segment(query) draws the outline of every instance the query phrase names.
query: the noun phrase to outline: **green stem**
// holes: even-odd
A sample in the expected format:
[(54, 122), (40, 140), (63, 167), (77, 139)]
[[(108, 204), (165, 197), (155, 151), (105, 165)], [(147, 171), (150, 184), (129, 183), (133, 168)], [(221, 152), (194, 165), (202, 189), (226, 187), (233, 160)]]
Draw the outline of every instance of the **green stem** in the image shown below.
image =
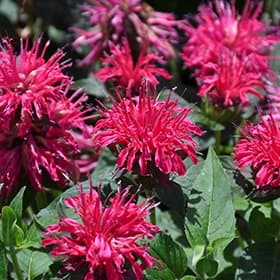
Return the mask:
[(276, 1), (275, 0), (271, 0), (269, 8), (269, 13), (272, 20), (273, 23), (274, 21), (274, 12), (276, 4)]
[[(154, 206), (150, 211), (150, 220), (152, 224), (156, 225), (156, 210)], [(144, 189), (144, 192), (147, 198), (152, 197), (153, 197), (153, 191), (150, 189)]]
[(221, 142), (221, 131), (215, 131), (215, 150), (218, 156), (220, 154)]
[(37, 192), (36, 196), (35, 200), (36, 198), (36, 205), (38, 209), (36, 210), (39, 210), (47, 206), (48, 204), (47, 196), (45, 190), (41, 190), (40, 192)]
[(12, 261), (14, 269), (15, 272), (18, 280), (24, 280), (24, 276), (23, 278), (22, 272), (20, 268), (16, 254), (16, 252), (13, 246), (12, 245), (9, 249), (9, 251)]
[(31, 207), (32, 206), (28, 206), (26, 210), (27, 215), (30, 221), (34, 220), (33, 219), (34, 212), (33, 211)]
[(156, 221), (157, 223), (156, 218), (156, 211), (155, 207), (151, 209), (150, 219), (152, 224), (156, 225)]

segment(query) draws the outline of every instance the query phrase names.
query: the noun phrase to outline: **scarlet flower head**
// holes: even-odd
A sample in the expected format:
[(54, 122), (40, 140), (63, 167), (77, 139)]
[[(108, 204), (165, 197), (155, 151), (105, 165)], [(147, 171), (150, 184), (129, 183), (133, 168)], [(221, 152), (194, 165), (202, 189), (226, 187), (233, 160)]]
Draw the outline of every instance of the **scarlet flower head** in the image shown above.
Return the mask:
[(124, 98), (119, 100), (119, 102), (113, 101), (113, 108), (105, 108), (105, 112), (101, 112), (101, 118), (97, 123), (95, 127), (95, 135), (94, 140), (96, 144), (97, 148), (108, 146), (116, 151), (118, 156), (117, 167), (129, 170), (139, 170), (142, 175), (150, 175), (155, 168), (166, 174), (173, 172), (182, 175), (187, 171), (183, 160), (183, 156), (189, 156), (193, 163), (197, 162), (196, 151), (195, 153), (196, 143), (192, 136), (202, 134), (200, 128), (193, 123), (187, 118), (191, 110), (190, 108), (185, 108), (177, 107), (178, 100), (171, 100), (171, 94), (168, 99), (163, 101), (158, 100), (156, 96), (152, 96), (149, 91), (141, 90), (139, 97), (133, 98)]
[(217, 55), (220, 49), (225, 47), (234, 52), (241, 55), (245, 54), (250, 56), (251, 59), (250, 68), (266, 73), (270, 71), (268, 63), (269, 58), (268, 51), (280, 40), (274, 34), (266, 34), (267, 28), (264, 22), (258, 19), (262, 9), (262, 3), (255, 4), (255, 1), (250, 0), (246, 0), (242, 14), (240, 16), (235, 8), (235, 1), (229, 3), (224, 0), (209, 1), (209, 5), (200, 5), (198, 14), (196, 18), (198, 24), (195, 28), (189, 21), (184, 27), (188, 40), (183, 49), (182, 57), (187, 67), (197, 67), (201, 68), (206, 63), (217, 61)]
[(95, 75), (104, 82), (111, 80), (115, 82), (117, 86), (119, 86), (125, 89), (128, 95), (131, 95), (131, 91), (138, 91), (140, 87), (143, 83), (144, 78), (154, 89), (156, 86), (159, 82), (156, 76), (160, 76), (167, 79), (171, 79), (171, 76), (166, 70), (155, 65), (157, 63), (162, 62), (162, 58), (154, 54), (145, 54), (145, 49), (142, 50), (138, 58), (136, 63), (134, 63), (130, 48), (130, 47), (127, 41), (124, 41), (122, 48), (117, 46), (112, 46), (110, 51), (110, 55), (103, 59), (103, 66)]
[[(46, 43), (42, 51), (40, 53), (41, 42), (41, 38), (35, 41), (31, 49), (29, 49), (29, 43), (22, 40), (19, 54), (17, 56), (12, 44), (11, 40), (4, 38), (1, 43), (0, 56), (0, 108), (1, 114), (0, 118), (1, 122), (0, 126), (2, 130), (6, 130), (13, 124), (15, 118), (18, 118), (18, 133), (23, 136), (30, 128), (32, 124), (32, 118), (35, 117), (39, 119), (48, 112), (48, 104), (52, 101), (58, 101), (61, 97), (61, 92), (65, 87), (71, 85), (71, 79), (67, 76), (63, 74), (62, 70), (71, 64), (59, 63), (65, 54), (59, 49), (47, 62), (44, 58), (49, 42)], [(34, 116), (30, 114), (34, 111)]]
[[(151, 7), (146, 4), (140, 4), (141, 0), (91, 0), (89, 4), (82, 7), (89, 19), (91, 30), (85, 30), (77, 28), (72, 29), (79, 35), (72, 46), (77, 47), (84, 45), (88, 45), (90, 49), (89, 53), (81, 62), (81, 64), (88, 64), (96, 62), (99, 58), (104, 56), (105, 52), (109, 50), (110, 41), (117, 45), (122, 43), (124, 38), (128, 39), (132, 37), (136, 44), (142, 45), (147, 43), (157, 52), (161, 54), (166, 58), (173, 57), (175, 54), (171, 43), (177, 43), (178, 37), (175, 27), (177, 23), (173, 14), (154, 11)], [(134, 29), (136, 32), (136, 39)]]
[(78, 195), (74, 197), (65, 199), (66, 206), (74, 210), (76, 214), (80, 217), (79, 221), (69, 218), (61, 218), (59, 223), (48, 226), (45, 232), (46, 238), (42, 241), (43, 246), (53, 245), (51, 253), (54, 256), (65, 256), (65, 268), (70, 271), (76, 271), (82, 268), (87, 272), (83, 279), (87, 280), (102, 279), (105, 277), (109, 280), (124, 280), (125, 266), (129, 262), (136, 279), (141, 280), (143, 277), (143, 271), (145, 268), (152, 267), (156, 259), (150, 256), (145, 245), (138, 243), (145, 238), (151, 238), (159, 231), (159, 227), (145, 220), (148, 217), (150, 209), (154, 207), (149, 200), (145, 200), (138, 204), (133, 202), (135, 195), (128, 198), (129, 188), (124, 191), (118, 191), (115, 196), (110, 198), (109, 205), (104, 205), (98, 193), (92, 187), (89, 193), (82, 192)]
[(280, 131), (278, 123), (271, 116), (267, 118), (263, 117), (259, 124), (254, 124), (248, 123), (245, 128), (241, 130), (242, 138), (237, 144), (234, 150), (234, 160), (238, 168), (242, 169), (246, 167), (251, 167), (253, 179), (254, 179), (258, 190), (270, 188), (276, 188), (280, 187), (280, 178), (279, 174), (280, 166)]
[(69, 99), (68, 96), (71, 83), (71, 79), (61, 72), (68, 64), (59, 63), (64, 54), (60, 50), (46, 61), (44, 57), (48, 44), (48, 42), (40, 53), (41, 39), (38, 39), (29, 50), (28, 42), (21, 41), (21, 48), (17, 56), (9, 39), (3, 39), (0, 54), (0, 144), (0, 155), (3, 161), (0, 168), (0, 181), (3, 185), (0, 194), (1, 200), (7, 200), (14, 191), (15, 185), (27, 177), (30, 184), (37, 190), (41, 190), (43, 186), (43, 178), (46, 174), (59, 185), (64, 186), (69, 179), (77, 180), (79, 172), (71, 156), (79, 151), (77, 144), (71, 133), (73, 128), (83, 132), (86, 109), (83, 111), (83, 103), (87, 97), (78, 90)]
[(249, 71), (247, 66), (249, 62), (250, 58), (245, 56), (241, 59), (234, 53), (231, 52), (226, 49), (221, 49), (217, 63), (207, 63), (197, 76), (200, 84), (199, 96), (207, 96), (216, 105), (223, 108), (225, 107), (238, 106), (246, 107), (249, 102), (249, 95), (253, 95), (261, 100), (263, 97), (257, 89), (264, 89), (265, 85), (263, 80), (261, 74), (256, 71)]

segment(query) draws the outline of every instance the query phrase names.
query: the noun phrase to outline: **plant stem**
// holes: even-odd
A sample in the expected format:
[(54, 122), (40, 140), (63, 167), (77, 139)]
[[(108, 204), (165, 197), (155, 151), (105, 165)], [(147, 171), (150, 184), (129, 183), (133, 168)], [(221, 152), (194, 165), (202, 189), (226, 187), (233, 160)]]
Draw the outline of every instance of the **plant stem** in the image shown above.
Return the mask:
[(271, 0), (270, 3), (270, 5), (268, 11), (270, 16), (272, 20), (273, 23), (274, 21), (274, 12), (276, 4), (276, 1), (275, 0)]
[(221, 146), (221, 131), (215, 131), (215, 150), (217, 154), (218, 155), (219, 155)]
[[(156, 210), (154, 206), (150, 211), (150, 220), (152, 224), (156, 225)], [(152, 190), (148, 189), (144, 189), (144, 193), (145, 193), (147, 198), (153, 197), (153, 194)]]
[(151, 209), (150, 219), (152, 224), (156, 225), (156, 211), (155, 207)]
[(18, 280), (24, 280), (24, 278), (22, 274), (22, 272), (19, 265), (15, 250), (13, 246), (12, 245), (9, 249), (9, 251), (12, 261), (14, 269), (15, 272)]
[(36, 210), (39, 210), (47, 206), (48, 204), (47, 196), (45, 190), (41, 190), (40, 192), (37, 192), (35, 200), (36, 200), (36, 205), (38, 209)]

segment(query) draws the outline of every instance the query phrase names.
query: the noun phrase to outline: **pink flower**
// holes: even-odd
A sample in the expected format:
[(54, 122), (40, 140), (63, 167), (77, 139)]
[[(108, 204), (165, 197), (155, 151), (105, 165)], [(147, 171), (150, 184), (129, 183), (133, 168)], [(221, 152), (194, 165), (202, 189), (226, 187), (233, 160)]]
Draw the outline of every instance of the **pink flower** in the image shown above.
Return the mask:
[(217, 63), (209, 63), (204, 66), (199, 73), (198, 78), (200, 85), (199, 96), (206, 96), (211, 99), (213, 103), (221, 107), (239, 106), (246, 107), (248, 104), (248, 96), (253, 95), (263, 100), (263, 96), (258, 92), (256, 88), (264, 89), (265, 85), (261, 78), (261, 74), (255, 71), (248, 71), (247, 65), (250, 57), (245, 56), (241, 60), (236, 54), (222, 48)]
[(44, 47), (42, 52), (38, 51), (41, 45), (41, 39), (37, 40), (30, 50), (28, 44), (21, 41), (20, 53), (16, 56), (10, 40), (3, 39), (0, 54), (0, 155), (3, 160), (0, 169), (0, 181), (3, 185), (0, 194), (2, 200), (7, 200), (16, 190), (15, 185), (20, 182), (26, 182), (26, 177), (34, 189), (41, 190), (43, 186), (43, 179), (47, 175), (60, 186), (64, 186), (69, 179), (76, 180), (79, 176), (78, 169), (73, 160), (73, 155), (79, 151), (77, 144), (72, 135), (73, 128), (85, 133), (84, 129), (87, 110), (83, 110), (83, 104), (87, 98), (78, 90), (68, 99), (71, 79), (63, 74), (62, 70), (70, 64), (59, 64), (63, 54), (60, 50), (47, 60), (43, 57), (46, 51), (48, 42)]
[(58, 224), (48, 226), (45, 232), (46, 238), (42, 241), (43, 246), (53, 245), (51, 255), (56, 256), (65, 255), (65, 268), (70, 271), (85, 270), (86, 274), (83, 279), (87, 280), (102, 279), (105, 277), (109, 280), (123, 280), (126, 270), (125, 266), (129, 263), (135, 275), (135, 279), (140, 280), (143, 278), (143, 270), (148, 267), (152, 267), (156, 260), (148, 254), (146, 246), (138, 242), (146, 237), (150, 239), (159, 231), (159, 227), (150, 223), (145, 220), (149, 214), (150, 209), (154, 207), (149, 200), (145, 200), (139, 204), (134, 203), (135, 195), (133, 195), (128, 199), (129, 188), (122, 192), (119, 190), (116, 195), (109, 200), (109, 204), (105, 206), (102, 202), (98, 193), (92, 187), (89, 193), (82, 192), (78, 195), (72, 198), (65, 199), (66, 206), (73, 209), (80, 217), (79, 221), (69, 218), (61, 218)]
[(36, 118), (40, 119), (48, 110), (48, 104), (52, 101), (59, 101), (61, 97), (61, 92), (65, 87), (71, 85), (71, 79), (62, 73), (63, 68), (69, 67), (69, 64), (59, 64), (64, 55), (62, 51), (58, 50), (47, 62), (44, 58), (49, 42), (46, 43), (42, 51), (40, 53), (41, 41), (40, 37), (29, 50), (28, 42), (21, 41), (21, 45), (19, 54), (15, 56), (15, 51), (9, 39), (3, 39), (0, 51), (0, 130), (8, 130), (14, 122), (16, 117), (18, 123), (17, 128), (18, 134), (22, 136), (29, 131), (32, 125), (32, 119)]
[(257, 189), (276, 188), (280, 186), (280, 178), (279, 174), (280, 166), (280, 130), (277, 122), (271, 117), (266, 118), (262, 118), (261, 123), (255, 125), (250, 123), (247, 124), (245, 128), (240, 131), (243, 137), (237, 144), (234, 150), (234, 160), (238, 168), (242, 169), (246, 167), (251, 167), (253, 179), (255, 180), (256, 186)]
[(162, 76), (163, 78), (170, 79), (171, 75), (164, 69), (156, 66), (155, 63), (162, 62), (162, 59), (158, 56), (154, 54), (145, 54), (145, 49), (142, 50), (138, 58), (136, 63), (134, 63), (130, 48), (128, 42), (124, 41), (123, 47), (116, 46), (111, 48), (110, 55), (103, 59), (103, 63), (104, 67), (99, 70), (95, 75), (104, 82), (108, 80), (115, 81), (116, 85), (125, 88), (128, 95), (131, 95), (131, 91), (138, 91), (144, 80), (146, 80), (154, 89), (159, 82), (155, 76)]
[(266, 35), (267, 28), (264, 22), (258, 19), (262, 9), (262, 3), (255, 4), (254, 1), (246, 0), (242, 14), (240, 16), (234, 7), (235, 1), (232, 1), (231, 4), (223, 0), (209, 1), (209, 5), (201, 5), (199, 8), (199, 13), (196, 18), (198, 25), (196, 28), (189, 21), (184, 27), (188, 40), (183, 50), (182, 57), (187, 67), (203, 67), (204, 64), (212, 62), (216, 63), (220, 48), (225, 47), (239, 55), (243, 56), (245, 54), (249, 56), (251, 60), (247, 66), (252, 69), (267, 73), (271, 72), (268, 63), (269, 59), (268, 52), (279, 40), (276, 35)]
[(158, 168), (162, 172), (166, 174), (173, 172), (183, 175), (187, 170), (183, 161), (183, 156), (189, 156), (195, 164), (197, 160), (195, 149), (196, 145), (192, 135), (201, 135), (202, 131), (197, 126), (187, 119), (187, 117), (191, 110), (190, 108), (184, 108), (176, 107), (179, 101), (175, 100), (171, 100), (171, 95), (166, 101), (159, 101), (156, 96), (152, 96), (149, 92), (142, 91), (136, 99), (126, 98), (120, 99), (118, 103), (113, 100), (113, 107), (109, 109), (105, 108), (105, 112), (101, 112), (101, 118), (97, 123), (95, 127), (95, 135), (94, 140), (97, 147), (103, 147), (108, 146), (116, 150), (118, 155), (117, 166), (129, 170), (140, 170), (141, 175), (146, 175), (151, 173), (154, 168)]
[(164, 58), (169, 59), (175, 56), (175, 52), (172, 44), (178, 43), (178, 35), (175, 27), (181, 22), (176, 20), (174, 14), (155, 11), (152, 7), (145, 3), (142, 4), (143, 9), (140, 14), (132, 13), (129, 18), (133, 24), (139, 36), (138, 40), (144, 43), (147, 42), (152, 46), (152, 50), (162, 55)]
[(161, 54), (166, 58), (174, 57), (174, 51), (171, 43), (177, 43), (178, 37), (175, 27), (177, 22), (172, 14), (167, 13), (155, 12), (151, 7), (146, 4), (140, 4), (141, 0), (91, 0), (89, 4), (82, 7), (89, 19), (91, 30), (85, 30), (77, 28), (72, 29), (79, 35), (73, 44), (75, 48), (81, 45), (87, 45), (91, 48), (89, 54), (82, 60), (81, 64), (87, 64), (94, 63), (108, 51), (109, 47), (109, 42), (116, 44), (120, 44), (124, 38), (133, 40), (137, 44), (144, 44), (148, 43), (155, 51)]

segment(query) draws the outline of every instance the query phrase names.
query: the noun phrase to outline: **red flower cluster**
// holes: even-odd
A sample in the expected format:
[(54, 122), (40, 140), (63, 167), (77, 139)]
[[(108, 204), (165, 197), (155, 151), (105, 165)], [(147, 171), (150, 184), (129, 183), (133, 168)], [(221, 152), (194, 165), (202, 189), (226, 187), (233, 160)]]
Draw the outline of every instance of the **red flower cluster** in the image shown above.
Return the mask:
[(255, 71), (249, 72), (246, 68), (248, 61), (248, 56), (240, 59), (236, 54), (226, 50), (221, 52), (217, 63), (209, 63), (204, 66), (200, 73), (201, 85), (199, 92), (199, 96), (209, 96), (213, 102), (215, 104), (221, 107), (237, 106), (241, 105), (244, 108), (248, 103), (248, 95), (253, 95), (263, 100), (263, 97), (256, 88), (264, 89), (265, 86), (261, 78), (261, 74)]
[(95, 75), (104, 82), (108, 80), (112, 80), (119, 86), (125, 88), (128, 95), (131, 95), (131, 91), (138, 92), (138, 91), (144, 80), (146, 81), (155, 88), (158, 83), (156, 76), (160, 76), (170, 80), (171, 76), (165, 69), (158, 67), (154, 64), (163, 60), (158, 56), (154, 54), (145, 54), (145, 49), (142, 50), (138, 58), (136, 63), (134, 63), (130, 48), (130, 47), (127, 41), (124, 40), (123, 47), (113, 46), (110, 51), (110, 55), (103, 59), (103, 66)]
[(71, 98), (67, 98), (71, 82), (70, 78), (63, 74), (62, 70), (70, 64), (59, 64), (64, 54), (59, 49), (47, 62), (44, 58), (48, 42), (40, 53), (41, 39), (37, 40), (30, 50), (27, 42), (21, 41), (20, 53), (16, 56), (11, 41), (3, 38), (0, 54), (0, 146), (0, 155), (2, 159), (0, 170), (0, 181), (3, 185), (1, 192), (1, 199), (5, 199), (12, 193), (14, 185), (18, 182), (22, 175), (27, 176), (32, 186), (37, 190), (42, 189), (42, 182), (44, 173), (48, 174), (52, 180), (63, 186), (67, 182), (67, 178), (77, 179), (79, 172), (70, 155), (77, 152), (78, 148), (71, 133), (73, 127), (83, 131), (85, 117), (82, 108), (82, 104), (87, 98), (77, 90)]
[(116, 150), (118, 154), (117, 166), (129, 170), (140, 170), (141, 175), (150, 174), (155, 167), (165, 174), (175, 172), (182, 176), (186, 171), (182, 156), (189, 156), (195, 164), (197, 160), (195, 149), (196, 145), (192, 135), (202, 135), (202, 130), (186, 118), (192, 109), (176, 107), (178, 102), (175, 100), (171, 100), (171, 95), (166, 101), (160, 101), (154, 96), (142, 90), (138, 98), (124, 98), (118, 102), (113, 102), (113, 107), (109, 109), (105, 108), (105, 111), (100, 113), (102, 117), (97, 123), (95, 127), (95, 135), (94, 140), (97, 147), (103, 147), (108, 146)]
[[(74, 43), (74, 48), (83, 45), (89, 45), (90, 51), (88, 55), (82, 60), (82, 64), (94, 63), (105, 54), (105, 51), (109, 49), (110, 41), (117, 45), (121, 43), (123, 39), (132, 36), (137, 43), (142, 45), (147, 43), (157, 52), (161, 54), (166, 58), (174, 57), (174, 51), (171, 43), (177, 43), (177, 33), (175, 29), (177, 22), (173, 14), (158, 12), (154, 11), (151, 7), (146, 4), (140, 4), (141, 0), (91, 0), (89, 4), (82, 7), (86, 14), (89, 18), (89, 22), (92, 28), (91, 31), (74, 28), (78, 36)], [(135, 39), (135, 30), (137, 34)]]
[(104, 276), (109, 280), (124, 280), (125, 266), (129, 262), (135, 275), (135, 279), (141, 280), (143, 276), (143, 270), (148, 267), (152, 267), (156, 260), (147, 253), (147, 246), (138, 244), (144, 237), (151, 238), (159, 231), (159, 227), (150, 223), (145, 220), (149, 214), (149, 210), (154, 207), (148, 199), (137, 205), (133, 201), (136, 195), (132, 195), (127, 201), (129, 189), (128, 187), (124, 192), (118, 191), (116, 195), (109, 200), (110, 204), (107, 206), (103, 205), (99, 195), (92, 187), (89, 193), (81, 192), (81, 194), (72, 198), (65, 199), (66, 206), (73, 209), (80, 217), (80, 222), (70, 218), (61, 218), (58, 224), (48, 226), (45, 232), (46, 238), (42, 241), (43, 246), (54, 245), (51, 254), (55, 256), (65, 255), (65, 269), (75, 271), (81, 269), (86, 271), (85, 280), (103, 279)]
[(277, 122), (271, 117), (266, 118), (262, 118), (262, 122), (256, 125), (249, 123), (241, 132), (243, 137), (237, 144), (234, 150), (234, 159), (239, 169), (247, 167), (251, 167), (257, 189), (271, 188), (280, 187), (280, 178), (279, 174), (280, 168), (280, 130)]
[[(219, 92), (220, 105), (227, 106), (234, 106), (240, 101), (244, 107), (248, 101), (244, 102), (244, 96), (253, 92), (256, 84), (261, 87), (264, 87), (265, 80), (273, 73), (269, 65), (270, 56), (267, 54), (273, 45), (280, 41), (278, 37), (272, 34), (266, 35), (267, 28), (264, 22), (258, 19), (261, 12), (262, 3), (256, 4), (250, 0), (246, 0), (242, 14), (240, 16), (235, 8), (234, 1), (231, 4), (223, 0), (216, 0), (206, 5), (199, 6), (199, 13), (196, 18), (198, 24), (196, 28), (189, 22), (183, 27), (189, 40), (184, 47), (182, 57), (186, 66), (196, 68), (195, 74), (200, 87), (203, 87), (202, 92), (208, 95), (207, 88), (210, 90), (209, 98), (213, 97), (212, 91)], [(230, 83), (218, 83), (221, 88), (216, 88), (218, 80), (227, 80), (229, 71), (232, 76)], [(244, 83), (244, 76), (253, 78), (253, 84)], [(233, 85), (231, 85), (233, 80), (235, 84), (239, 84), (239, 99), (237, 90), (232, 91)], [(231, 56), (233, 61), (229, 62)], [(229, 65), (232, 69), (228, 71)], [(236, 71), (233, 67), (237, 67)], [(224, 100), (220, 99), (224, 96)]]

